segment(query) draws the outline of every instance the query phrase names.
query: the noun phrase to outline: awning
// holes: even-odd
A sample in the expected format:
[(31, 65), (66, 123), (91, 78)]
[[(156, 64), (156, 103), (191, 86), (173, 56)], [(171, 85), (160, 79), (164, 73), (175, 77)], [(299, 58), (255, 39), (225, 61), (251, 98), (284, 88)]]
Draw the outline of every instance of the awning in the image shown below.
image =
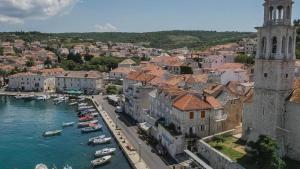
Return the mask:
[(66, 91), (67, 94), (74, 95), (79, 95), (83, 94), (83, 92), (74, 90), (70, 90)]
[(151, 124), (150, 124), (146, 122), (142, 123), (140, 123), (139, 126), (141, 129), (147, 132), (148, 132), (151, 127)]

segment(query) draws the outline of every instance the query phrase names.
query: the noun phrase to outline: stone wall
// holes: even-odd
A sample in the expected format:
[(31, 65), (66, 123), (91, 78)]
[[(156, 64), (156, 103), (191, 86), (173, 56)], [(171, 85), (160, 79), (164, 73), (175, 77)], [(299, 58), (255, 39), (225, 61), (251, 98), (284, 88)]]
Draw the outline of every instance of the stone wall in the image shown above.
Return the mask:
[[(211, 136), (200, 140), (197, 142), (198, 152), (207, 162), (208, 160), (208, 165), (215, 169), (246, 169), (233, 161), (229, 158), (218, 151), (205, 142), (205, 140), (210, 140), (215, 136)], [(226, 133), (229, 134), (235, 133), (235, 129), (224, 133), (221, 133), (221, 135)]]

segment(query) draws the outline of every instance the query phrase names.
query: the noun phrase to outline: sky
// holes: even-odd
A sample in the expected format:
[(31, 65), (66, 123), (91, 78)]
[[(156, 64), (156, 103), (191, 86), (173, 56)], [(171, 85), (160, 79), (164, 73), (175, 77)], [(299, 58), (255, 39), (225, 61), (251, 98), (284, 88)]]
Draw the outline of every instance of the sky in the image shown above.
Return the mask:
[[(147, 32), (169, 30), (204, 30), (227, 31), (255, 31), (254, 27), (262, 25), (263, 19), (263, 0), (0, 0), (0, 31), (21, 31), (60, 32)], [(294, 7), (294, 18), (300, 18), (300, 0), (296, 0)]]

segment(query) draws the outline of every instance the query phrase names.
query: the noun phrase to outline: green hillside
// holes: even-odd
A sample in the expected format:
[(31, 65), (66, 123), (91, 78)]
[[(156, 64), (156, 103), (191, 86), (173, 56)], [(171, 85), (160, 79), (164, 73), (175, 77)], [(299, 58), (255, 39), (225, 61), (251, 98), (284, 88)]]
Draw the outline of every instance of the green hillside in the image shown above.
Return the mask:
[(28, 41), (39, 40), (43, 40), (50, 39), (56, 37), (63, 39), (63, 44), (70, 44), (74, 43), (83, 42), (89, 40), (92, 42), (98, 41), (105, 42), (111, 41), (112, 42), (121, 42), (138, 43), (142, 44), (147, 47), (167, 49), (181, 48), (184, 47), (200, 49), (206, 48), (208, 46), (226, 43), (229, 42), (234, 42), (242, 38), (247, 37), (253, 37), (256, 35), (254, 33), (244, 32), (227, 32), (205, 31), (163, 31), (159, 32), (135, 33), (122, 33), (118, 32), (104, 33), (55, 33), (51, 33), (28, 32), (0, 33), (0, 39), (13, 39), (15, 35), (19, 37)]

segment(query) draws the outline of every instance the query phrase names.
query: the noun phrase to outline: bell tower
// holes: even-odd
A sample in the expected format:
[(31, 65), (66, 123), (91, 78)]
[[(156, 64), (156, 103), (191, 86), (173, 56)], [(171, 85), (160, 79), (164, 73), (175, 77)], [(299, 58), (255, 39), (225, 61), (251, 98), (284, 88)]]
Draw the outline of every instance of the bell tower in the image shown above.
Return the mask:
[(284, 153), (285, 141), (288, 132), (285, 128), (285, 100), (291, 92), (293, 88), (294, 77), (295, 59), (296, 30), (291, 22), (293, 0), (265, 0), (264, 5), (264, 22), (262, 27), (257, 27), (258, 47), (255, 62), (255, 71), (254, 78), (255, 82), (254, 89), (254, 96), (251, 119), (252, 125), (251, 129), (249, 129), (249, 141), (256, 141), (260, 135), (267, 135), (277, 140), (281, 148), (282, 153)]

